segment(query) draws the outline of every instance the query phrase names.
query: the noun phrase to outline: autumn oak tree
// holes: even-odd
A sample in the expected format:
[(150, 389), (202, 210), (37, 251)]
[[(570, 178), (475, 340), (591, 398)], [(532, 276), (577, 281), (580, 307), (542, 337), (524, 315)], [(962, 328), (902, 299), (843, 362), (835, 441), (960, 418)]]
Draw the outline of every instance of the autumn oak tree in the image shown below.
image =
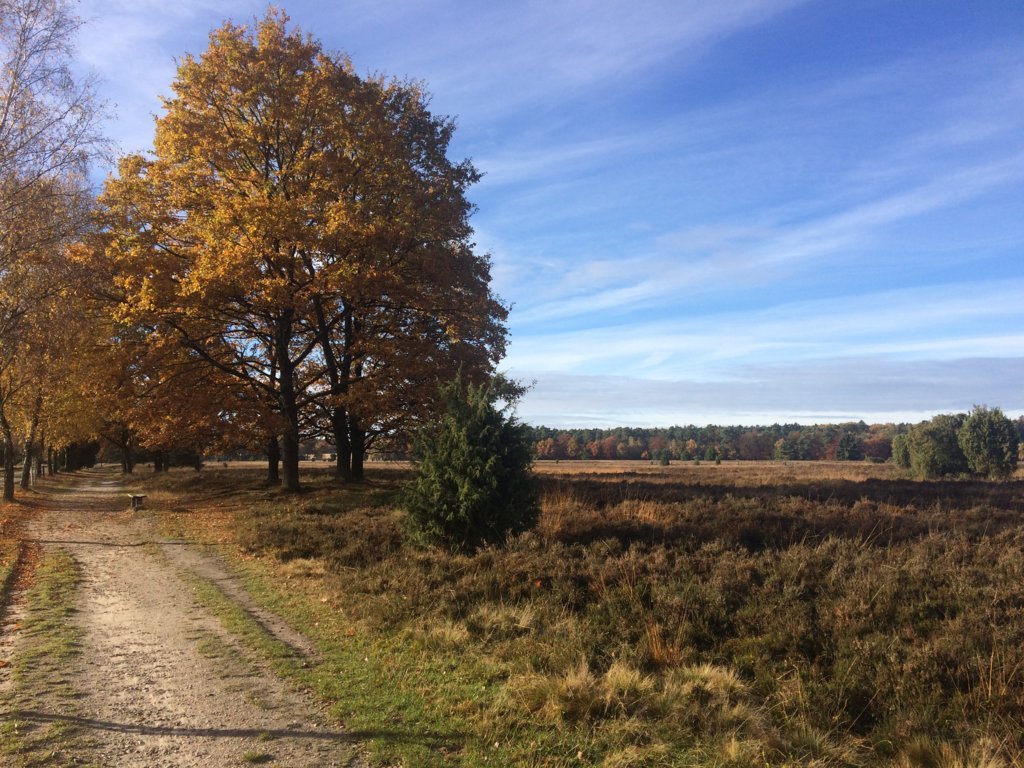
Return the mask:
[(316, 41), (288, 28), (286, 15), (274, 10), (251, 28), (228, 23), (211, 34), (209, 47), (200, 57), (184, 56), (157, 126), (154, 155), (125, 157), (102, 195), (107, 241), (105, 253), (121, 297), (114, 313), (119, 322), (147, 328), (152, 343), (171, 338), (205, 364), (242, 383), (249, 396), (273, 411), (271, 453), (279, 437), (285, 485), (296, 490), (301, 436), (324, 431), (338, 444), (339, 475), (359, 477), (367, 441), (423, 414), (436, 400), (437, 383), (461, 366), (469, 378), (486, 375), (504, 352), (506, 310), (490, 291), (489, 259), (473, 251), (466, 190), (479, 176), (469, 162), (453, 163), (446, 156), (453, 125), (429, 113), (426, 96), (413, 84), (357, 76), (347, 58), (324, 51)]

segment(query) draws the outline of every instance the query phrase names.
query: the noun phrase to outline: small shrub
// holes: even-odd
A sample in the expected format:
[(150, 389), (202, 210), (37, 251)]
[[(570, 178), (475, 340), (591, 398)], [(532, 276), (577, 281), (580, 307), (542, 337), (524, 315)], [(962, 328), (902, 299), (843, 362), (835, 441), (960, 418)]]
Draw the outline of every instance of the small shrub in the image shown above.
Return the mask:
[(508, 388), (501, 379), (481, 386), (454, 381), (441, 389), (446, 410), (438, 423), (420, 432), (415, 442), (417, 477), (407, 490), (405, 500), (412, 529), (417, 538), (456, 550), (471, 550), (489, 543), (502, 543), (508, 536), (533, 528), (539, 516), (540, 506), (530, 469), (532, 461), (532, 443), (528, 429), (506, 412), (510, 406), (498, 407)]

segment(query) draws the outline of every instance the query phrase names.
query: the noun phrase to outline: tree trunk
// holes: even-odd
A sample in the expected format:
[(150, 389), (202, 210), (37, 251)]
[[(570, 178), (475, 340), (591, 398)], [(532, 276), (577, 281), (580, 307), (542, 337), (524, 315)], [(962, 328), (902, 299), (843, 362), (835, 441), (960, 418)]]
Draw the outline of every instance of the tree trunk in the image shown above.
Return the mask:
[(48, 468), (48, 464), (45, 459), (48, 448), (45, 426), (40, 435), (35, 455), (36, 463), (36, 473), (37, 477), (44, 477)]
[(154, 473), (159, 473), (163, 471), (165, 461), (163, 452), (156, 452), (154, 455)]
[(134, 458), (132, 452), (132, 440), (130, 431), (127, 429), (122, 430), (122, 469), (125, 474), (132, 474), (134, 467)]
[(352, 450), (349, 438), (349, 428), (347, 410), (342, 407), (331, 408), (331, 420), (336, 449), (336, 460), (335, 473), (336, 477), (346, 482), (352, 480), (351, 467)]
[(24, 458), (21, 472), (20, 483), (20, 487), (24, 490), (30, 488), (31, 482), (32, 460), (32, 453), (34, 445), (32, 441), (26, 440), (24, 446)]
[[(353, 324), (351, 311), (345, 308), (343, 324), (342, 353), (340, 363), (332, 342), (332, 330), (327, 320), (320, 297), (313, 299), (317, 323), (317, 335), (329, 384), (329, 394), (333, 400), (347, 393), (351, 362), (351, 356), (347, 351), (352, 339)], [(336, 451), (335, 476), (345, 482), (351, 480), (351, 447), (349, 441), (348, 413), (344, 405), (330, 404), (329, 408), (331, 425)]]
[(289, 414), (289, 422), (281, 437), (281, 459), (283, 478), (283, 485), (286, 490), (293, 492), (301, 490), (299, 475), (299, 433), (297, 413)]
[(280, 472), (280, 450), (277, 436), (270, 438), (267, 444), (268, 472), (268, 483), (272, 485), (279, 485), (281, 481)]
[(54, 451), (52, 447), (48, 446), (46, 450), (48, 475), (52, 476), (56, 474), (57, 464), (55, 460)]
[(351, 446), (351, 478), (355, 481), (362, 481), (364, 477), (365, 441), (365, 431), (363, 431), (357, 421), (354, 418), (350, 420), (350, 437), (349, 441)]
[[(364, 463), (366, 447), (366, 434), (357, 416), (349, 412), (349, 441), (351, 448), (351, 479), (360, 483), (364, 478)], [(357, 379), (362, 376), (362, 361), (347, 361), (352, 376)], [(352, 320), (347, 332), (353, 334), (358, 333), (359, 325), (356, 321)]]
[(24, 450), (24, 460), (22, 470), (20, 486), (23, 490), (28, 489), (31, 484), (32, 465), (33, 461), (36, 437), (36, 433), (38, 429), (42, 406), (42, 395), (38, 394), (34, 402), (31, 421), (28, 434), (25, 441)]
[(3, 501), (13, 501), (15, 484), (14, 449), (14, 442), (10, 425), (4, 413), (0, 409), (0, 434), (2, 432), (4, 457)]
[(281, 459), (284, 489), (293, 493), (301, 490), (299, 475), (299, 416), (295, 384), (295, 365), (290, 355), (290, 347), (292, 318), (290, 313), (284, 313), (278, 327), (277, 348), (277, 365), (279, 377), (279, 386), (278, 395), (281, 414), (284, 418), (285, 424), (281, 437)]

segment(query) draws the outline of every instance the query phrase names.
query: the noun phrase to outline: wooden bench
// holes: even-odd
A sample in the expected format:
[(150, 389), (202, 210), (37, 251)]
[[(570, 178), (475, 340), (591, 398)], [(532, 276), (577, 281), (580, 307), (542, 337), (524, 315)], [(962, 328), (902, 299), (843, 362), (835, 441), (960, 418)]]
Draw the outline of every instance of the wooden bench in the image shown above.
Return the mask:
[(128, 494), (130, 499), (131, 509), (138, 509), (143, 506), (143, 502), (147, 495), (132, 494)]

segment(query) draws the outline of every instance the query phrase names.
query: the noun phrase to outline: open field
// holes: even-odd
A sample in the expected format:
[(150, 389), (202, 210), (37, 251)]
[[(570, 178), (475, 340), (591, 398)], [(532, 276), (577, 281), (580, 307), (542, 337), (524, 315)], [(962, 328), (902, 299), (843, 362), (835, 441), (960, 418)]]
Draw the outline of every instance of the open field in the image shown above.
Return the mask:
[(564, 461), (537, 461), (534, 470), (545, 475), (607, 474), (656, 476), (687, 482), (700, 482), (715, 478), (725, 478), (728, 483), (739, 485), (752, 483), (771, 484), (801, 480), (815, 481), (837, 479), (855, 480), (900, 478), (906, 475), (893, 464), (875, 464), (857, 461), (727, 461), (717, 464), (713, 461), (673, 461), (665, 467), (655, 461), (603, 460), (568, 460)]
[(399, 497), (405, 467), (371, 464), (367, 484), (338, 489), (325, 474), (312, 476), (308, 493), (290, 497), (264, 485), (259, 469), (184, 471), (135, 479), (150, 492), (150, 507), (166, 530), (221, 544), (243, 571), (255, 596), (311, 638), (320, 655), (316, 668), (298, 673), (349, 727), (371, 735), (380, 764), (672, 766), (676, 765), (1007, 766), (1024, 762), (1024, 521), (1024, 482), (911, 481), (890, 465), (771, 463), (654, 466), (562, 463), (537, 466), (544, 508), (538, 530), (470, 556), (407, 546)]

